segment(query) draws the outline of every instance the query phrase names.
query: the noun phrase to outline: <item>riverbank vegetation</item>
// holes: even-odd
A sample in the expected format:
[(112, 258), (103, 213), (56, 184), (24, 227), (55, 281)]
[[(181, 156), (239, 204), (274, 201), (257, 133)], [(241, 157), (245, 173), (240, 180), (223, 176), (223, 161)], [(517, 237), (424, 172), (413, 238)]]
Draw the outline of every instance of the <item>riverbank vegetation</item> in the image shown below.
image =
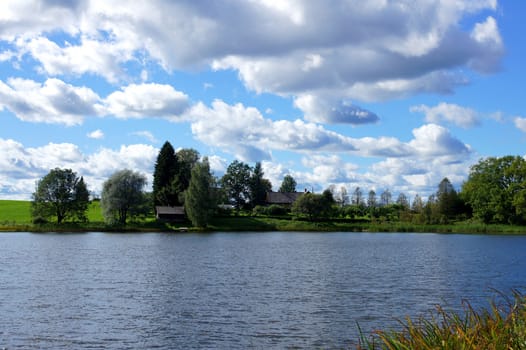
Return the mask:
[[(357, 186), (350, 192), (343, 186), (337, 188), (334, 184), (320, 193), (307, 190), (297, 192), (295, 179), (289, 174), (285, 175), (279, 192), (272, 192), (273, 185), (265, 178), (261, 163), (256, 163), (254, 167), (236, 160), (229, 165), (221, 178), (213, 177), (206, 157), (201, 158), (197, 150), (181, 149), (176, 152), (168, 141), (160, 150), (153, 173), (153, 192), (146, 192), (146, 176), (126, 169), (113, 173), (104, 184), (101, 199), (89, 194), (83, 177), (68, 169), (54, 169), (39, 181), (29, 206), (19, 201), (4, 201), (0, 206), (0, 230), (63, 231), (74, 228), (78, 230), (168, 231), (173, 230), (218, 231), (259, 231), (270, 230), (293, 231), (366, 231), (427, 232), (526, 233), (526, 162), (525, 158), (512, 156), (482, 159), (471, 168), (470, 175), (458, 192), (446, 177), (437, 186), (437, 191), (425, 199), (416, 194), (412, 199), (400, 192), (395, 198), (387, 188), (378, 194), (373, 188), (368, 191)], [(176, 222), (158, 215), (157, 208), (164, 208), (163, 213), (172, 212), (172, 220), (178, 215)]]
[(128, 223), (124, 225), (112, 225), (105, 222), (100, 205), (100, 201), (96, 200), (90, 202), (86, 213), (87, 221), (83, 222), (66, 222), (59, 225), (55, 222), (34, 224), (30, 215), (31, 201), (0, 200), (0, 231), (9, 232), (23, 231), (38, 232), (86, 232), (90, 231), (99, 232), (178, 232), (182, 230), (199, 232), (208, 231), (278, 231), (343, 232), (416, 232), (439, 233), (485, 233), (524, 234), (526, 230), (525, 226), (502, 224), (486, 224), (472, 221), (452, 222), (445, 224), (424, 224), (396, 221), (378, 221), (372, 222), (366, 219), (328, 220), (310, 221), (306, 219), (299, 219), (289, 214), (283, 215), (262, 215), (251, 212), (229, 212), (214, 216), (206, 229), (192, 227), (191, 222), (187, 221), (172, 223), (155, 220), (152, 212), (147, 216)]
[(438, 306), (435, 315), (428, 319), (422, 317), (415, 320), (408, 318), (405, 322), (401, 322), (404, 330), (398, 331), (376, 331), (373, 336), (367, 337), (362, 334), (359, 349), (385, 349), (389, 350), (406, 349), (494, 349), (526, 349), (526, 298), (516, 291), (513, 299), (500, 303), (495, 301), (491, 302), (489, 309), (478, 311), (465, 303), (464, 313), (449, 312)]

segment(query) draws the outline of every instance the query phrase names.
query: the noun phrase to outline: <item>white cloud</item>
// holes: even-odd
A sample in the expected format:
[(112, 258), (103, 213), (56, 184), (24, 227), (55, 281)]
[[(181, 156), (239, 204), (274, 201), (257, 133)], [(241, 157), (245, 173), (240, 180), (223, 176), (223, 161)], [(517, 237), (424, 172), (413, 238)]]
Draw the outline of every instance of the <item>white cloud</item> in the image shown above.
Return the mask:
[(294, 101), (294, 105), (305, 113), (304, 117), (308, 121), (322, 123), (330, 123), (349, 124), (356, 125), (374, 123), (378, 121), (379, 117), (374, 113), (352, 104), (344, 101), (334, 102), (329, 98), (320, 99), (319, 97), (308, 94), (297, 96)]
[(6, 84), (0, 80), (0, 107), (7, 108), (23, 121), (38, 122), (72, 125), (77, 125), (83, 122), (84, 117), (97, 114), (97, 104), (99, 100), (99, 96), (92, 90), (86, 87), (76, 87), (57, 79), (48, 79), (42, 84), (29, 80), (18, 78), (9, 78)]
[(43, 32), (50, 32), (59, 28), (69, 33), (73, 33), (78, 31), (78, 18), (76, 14), (78, 9), (82, 6), (80, 2), (64, 2), (61, 4), (51, 1), (44, 2), (34, 1), (23, 0), (19, 1), (0, 1), (0, 22), (3, 24), (0, 33), (0, 40), (13, 40), (18, 36), (30, 37)]
[(180, 115), (186, 110), (189, 104), (187, 95), (179, 91), (175, 90), (172, 86), (168, 85), (152, 83), (145, 83), (140, 85), (132, 84), (127, 86), (118, 91), (111, 93), (105, 100), (106, 113), (121, 118), (132, 118), (161, 117), (176, 121), (180, 119)]
[(86, 117), (95, 116), (114, 116), (122, 119), (156, 117), (163, 118), (173, 121), (182, 121), (181, 115), (189, 106), (188, 96), (169, 85), (150, 83), (128, 85), (102, 99), (92, 90), (86, 87), (77, 87), (66, 83), (56, 78), (51, 78), (42, 83), (31, 80), (16, 78), (9, 78), (6, 84), (0, 80), (0, 109), (6, 108), (12, 112), (21, 120), (29, 122), (38, 122), (70, 125), (81, 125)]
[(131, 134), (139, 137), (144, 138), (152, 143), (157, 143), (158, 141), (153, 134), (149, 131), (144, 130), (142, 131), (136, 131)]
[[(211, 65), (217, 69), (236, 69), (247, 87), (255, 91), (294, 96), (303, 93), (347, 99), (380, 100), (422, 92), (448, 92), (466, 80), (465, 76), (453, 79), (463, 67), (482, 72), (491, 72), (498, 68), (503, 54), (503, 45), (496, 19), (490, 16), (470, 28), (463, 28), (463, 18), (489, 10), (496, 11), (496, 1), (420, 1), (416, 7), (403, 2), (337, 1), (333, 2), (283, 1), (278, 2), (234, 0), (227, 3), (175, 2), (156, 0), (123, 4), (117, 1), (92, 0), (77, 2), (50, 2), (42, 4), (32, 1), (2, 3), (0, 10), (4, 18), (1, 38), (11, 43), (18, 42), (18, 48), (39, 61), (44, 72), (50, 75), (97, 73), (110, 81), (117, 81), (123, 72), (123, 64), (130, 62), (142, 64), (146, 61), (155, 62), (168, 71), (173, 69), (202, 68)], [(54, 42), (45, 36), (48, 32), (67, 32), (73, 40), (65, 44)]]
[(25, 51), (29, 53), (41, 63), (41, 70), (51, 76), (56, 76), (72, 74), (75, 75), (81, 75), (87, 73), (98, 74), (104, 77), (109, 81), (115, 83), (123, 79), (125, 75), (119, 64), (132, 59), (131, 53), (118, 47), (113, 43), (94, 40), (86, 38), (82, 38), (81, 45), (74, 45), (68, 44), (62, 47), (44, 37), (39, 37), (28, 40), (27, 42), (21, 41), (17, 43), (21, 51)]
[(469, 128), (479, 124), (479, 120), (477, 114), (473, 109), (460, 106), (455, 104), (451, 104), (442, 102), (433, 107), (422, 105), (414, 106), (410, 108), (410, 112), (420, 112), (425, 114), (425, 120), (430, 123), (440, 123), (443, 121), (452, 123), (465, 128)]
[(88, 133), (87, 136), (89, 138), (96, 139), (100, 139), (104, 138), (104, 133), (99, 129), (93, 131)]
[(441, 126), (434, 124), (427, 124), (413, 130), (414, 139), (408, 143), (409, 145), (414, 148), (418, 155), (429, 157), (433, 157), (444, 156), (454, 158), (464, 158), (471, 153), (471, 147), (463, 143), (459, 140), (453, 137), (447, 129)]
[(150, 185), (154, 164), (159, 150), (153, 146), (140, 144), (123, 146), (116, 150), (103, 148), (92, 154), (84, 154), (77, 145), (66, 143), (51, 143), (37, 147), (26, 147), (21, 143), (11, 139), (0, 139), (0, 192), (3, 198), (12, 198), (29, 199), (35, 188), (36, 181), (41, 178), (54, 168), (70, 168), (80, 176), (84, 176), (89, 189), (100, 194), (103, 183), (113, 172), (127, 168), (146, 174), (150, 180)]
[(526, 132), (526, 118), (525, 118), (518, 116), (514, 118), (514, 123), (516, 127), (517, 128), (522, 131), (525, 132)]
[(364, 157), (405, 157), (417, 155), (429, 157), (438, 156), (445, 156), (454, 158), (463, 157), (471, 152), (471, 148), (452, 136), (447, 129), (435, 124), (428, 124), (413, 130), (414, 139), (407, 143), (402, 142), (394, 137), (374, 137), (353, 138), (328, 130), (319, 125), (298, 120), (293, 121), (283, 120), (273, 120), (265, 118), (257, 109), (239, 104), (233, 106), (219, 100), (215, 100), (210, 108), (201, 103), (194, 106), (188, 110), (186, 118), (193, 121), (191, 126), (194, 136), (199, 140), (207, 145), (220, 148), (223, 152), (228, 152), (245, 161), (271, 160), (273, 150), (316, 153), (331, 152), (351, 154)]
[(215, 100), (210, 108), (200, 103), (187, 110), (188, 119), (192, 119), (192, 131), (196, 138), (208, 145), (221, 148), (229, 153), (233, 153), (241, 159), (249, 161), (264, 160), (271, 159), (271, 150), (318, 151), (351, 151), (355, 150), (352, 139), (333, 132), (313, 123), (306, 123), (300, 120), (291, 121), (285, 120), (274, 121), (264, 118), (257, 109), (239, 104), (231, 106), (220, 100)]

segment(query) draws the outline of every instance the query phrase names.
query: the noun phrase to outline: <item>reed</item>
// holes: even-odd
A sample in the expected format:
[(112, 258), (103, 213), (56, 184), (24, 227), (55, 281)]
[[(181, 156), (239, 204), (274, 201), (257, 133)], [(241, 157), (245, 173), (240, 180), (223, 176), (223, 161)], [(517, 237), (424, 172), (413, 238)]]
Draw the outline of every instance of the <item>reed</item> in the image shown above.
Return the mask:
[(495, 349), (526, 349), (526, 297), (515, 291), (512, 299), (504, 298), (503, 304), (492, 301), (489, 308), (478, 312), (468, 303), (464, 303), (464, 311), (463, 315), (453, 312), (447, 312), (441, 307), (437, 307), (436, 313), (431, 319), (419, 318), (415, 321), (409, 318), (402, 322), (403, 331), (377, 331), (368, 339), (362, 335), (358, 349), (385, 349), (389, 350), (410, 349), (420, 350), (441, 349)]

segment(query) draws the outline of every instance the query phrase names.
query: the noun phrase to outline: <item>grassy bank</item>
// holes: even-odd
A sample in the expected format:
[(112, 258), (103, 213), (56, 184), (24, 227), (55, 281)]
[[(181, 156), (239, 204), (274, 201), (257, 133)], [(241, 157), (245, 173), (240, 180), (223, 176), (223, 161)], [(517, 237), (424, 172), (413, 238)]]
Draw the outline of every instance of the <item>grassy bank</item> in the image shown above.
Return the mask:
[(392, 331), (378, 331), (369, 338), (362, 336), (359, 349), (387, 349), (391, 350), (400, 349), (419, 349), (423, 350), (442, 349), (526, 349), (526, 297), (515, 292), (513, 300), (508, 300), (502, 305), (492, 302), (489, 309), (477, 311), (467, 304), (463, 314), (445, 311), (437, 306), (437, 313), (430, 319), (420, 318), (416, 320), (407, 319), (403, 324), (403, 330), (398, 332)]
[[(237, 216), (225, 216), (213, 218), (207, 231), (302, 231), (333, 232), (337, 231), (350, 232), (420, 232), (453, 233), (489, 233), (526, 234), (526, 226), (498, 225), (486, 225), (478, 223), (466, 222), (438, 225), (415, 224), (404, 222), (371, 222), (363, 220), (338, 220), (318, 222), (312, 222), (304, 220), (295, 220), (289, 217)], [(30, 201), (0, 200), (0, 231), (67, 232), (92, 231), (122, 231), (143, 232), (166, 231), (179, 231), (181, 227), (188, 227), (192, 225), (188, 222), (172, 225), (155, 221), (153, 217), (142, 220), (138, 222), (130, 223), (123, 227), (106, 225), (103, 220), (99, 201), (91, 202), (87, 212), (88, 223), (66, 223), (59, 225), (52, 223), (41, 225), (33, 225), (31, 221)]]

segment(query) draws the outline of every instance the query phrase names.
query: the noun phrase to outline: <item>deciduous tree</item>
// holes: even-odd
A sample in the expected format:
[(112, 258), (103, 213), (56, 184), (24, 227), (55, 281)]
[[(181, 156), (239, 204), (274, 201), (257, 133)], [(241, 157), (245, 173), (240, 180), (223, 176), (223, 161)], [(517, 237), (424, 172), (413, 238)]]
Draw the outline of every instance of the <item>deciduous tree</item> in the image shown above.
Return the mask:
[(251, 170), (250, 166), (242, 162), (235, 160), (228, 167), (226, 172), (222, 178), (221, 183), (226, 194), (229, 200), (235, 205), (236, 209), (239, 209), (245, 206), (250, 200), (250, 190)]
[(193, 167), (191, 173), (191, 177), (189, 185), (185, 193), (185, 211), (194, 226), (203, 228), (207, 226), (214, 211), (217, 206), (215, 192), (215, 186), (214, 179), (211, 173), (208, 158), (204, 158), (202, 162), (197, 162)]
[(52, 170), (37, 183), (36, 191), (32, 194), (32, 216), (34, 221), (40, 218), (47, 220), (52, 217), (56, 217), (58, 225), (69, 218), (75, 218), (81, 221), (87, 220), (85, 213), (86, 213), (89, 202), (89, 193), (86, 185), (82, 177), (79, 178), (76, 173), (69, 169), (61, 169), (57, 168)]
[(333, 212), (333, 206), (335, 202), (330, 190), (325, 190), (322, 194), (306, 193), (301, 195), (294, 203), (292, 207), (292, 213), (298, 216), (306, 216), (310, 221), (317, 219), (326, 219), (330, 217)]
[(292, 192), (296, 192), (296, 188), (297, 184), (296, 181), (291, 175), (287, 174), (285, 176), (279, 189), (279, 192), (285, 192), (283, 193)]
[(101, 198), (101, 207), (105, 221), (111, 224), (125, 224), (128, 218), (135, 218), (141, 215), (147, 214), (148, 210), (148, 205), (147, 198), (143, 190), (146, 184), (146, 177), (140, 173), (126, 169), (114, 173), (109, 179), (104, 182)]
[(526, 162), (524, 158), (519, 156), (507, 156), (498, 158), (492, 157), (480, 160), (479, 162), (471, 167), (469, 177), (462, 187), (461, 196), (472, 208), (474, 217), (475, 217), (486, 223), (520, 223), (526, 220), (525, 212), (524, 208), (526, 191)]

